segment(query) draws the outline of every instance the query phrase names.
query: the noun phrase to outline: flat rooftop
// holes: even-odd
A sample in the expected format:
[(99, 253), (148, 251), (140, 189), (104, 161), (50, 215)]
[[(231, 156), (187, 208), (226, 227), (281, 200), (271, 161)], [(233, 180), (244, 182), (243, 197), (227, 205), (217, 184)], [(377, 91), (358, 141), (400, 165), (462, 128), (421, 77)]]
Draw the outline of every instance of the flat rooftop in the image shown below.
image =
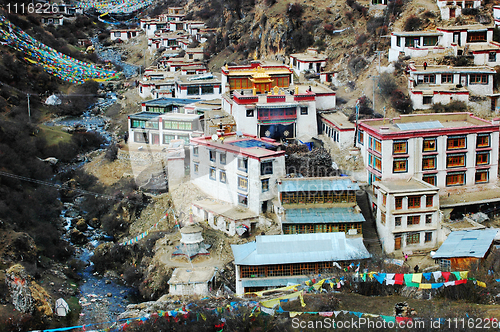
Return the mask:
[(450, 26), (443, 27), (439, 27), (435, 28), (438, 30), (455, 31), (462, 31), (466, 30), (471, 32), (476, 31), (485, 31), (488, 29), (492, 29), (495, 27), (492, 25), (488, 26), (480, 24), (474, 24), (470, 25)]
[(461, 93), (465, 93), (469, 94), (469, 91), (464, 87), (457, 88), (457, 84), (441, 84), (437, 85), (431, 84), (418, 84), (417, 86), (411, 89), (411, 92), (420, 92), (424, 95), (434, 95), (435, 92), (440, 92)]
[(499, 181), (492, 182), (494, 183), (481, 184), (477, 184), (473, 186), (469, 186), (451, 187), (440, 190), (440, 208), (446, 208), (459, 207), (463, 206), (483, 203), (496, 202), (500, 201), (500, 190)]
[(201, 115), (195, 114), (175, 113), (164, 113), (166, 114), (161, 114), (161, 118), (165, 120), (171, 120), (190, 121), (197, 120), (199, 119)]
[(259, 215), (251, 211), (247, 208), (232, 205), (232, 204), (222, 202), (218, 202), (210, 199), (204, 199), (206, 200), (194, 201), (193, 205), (209, 211), (217, 215), (220, 215), (235, 221), (242, 220), (254, 219), (259, 217)]
[(319, 116), (331, 122), (341, 129), (355, 129), (355, 124), (351, 123), (348, 119), (348, 118), (344, 113), (340, 112), (337, 112), (333, 113), (323, 113)]
[(487, 43), (469, 43), (468, 45), (469, 51), (475, 52), (480, 51), (495, 51), (500, 49), (500, 44), (495, 42), (491, 42)]
[(181, 75), (177, 77), (177, 82), (184, 84), (205, 84), (210, 83), (219, 84), (221, 83), (220, 79), (216, 76), (210, 73), (206, 73), (208, 74), (192, 75)]
[(197, 100), (189, 99), (173, 98), (169, 98), (163, 97), (165, 98), (160, 98), (147, 101), (143, 102), (142, 105), (145, 106), (164, 106), (162, 107), (173, 105), (180, 105), (182, 106), (194, 103)]
[(329, 58), (326, 55), (314, 53), (306, 52), (307, 53), (302, 53), (290, 54), (290, 57), (293, 57), (300, 61), (312, 62), (317, 61), (325, 61)]
[[(235, 153), (258, 158), (265, 157), (276, 157), (285, 155), (285, 151), (278, 151), (279, 144), (272, 139), (258, 138), (254, 136), (242, 134), (241, 136), (234, 133), (230, 133), (220, 137), (215, 141), (211, 139), (211, 136), (195, 137), (191, 139), (191, 144), (199, 144)], [(264, 147), (260, 146), (260, 147), (255, 146), (251, 147), (241, 147), (246, 143), (236, 143), (238, 141), (255, 140), (267, 143)]]
[(215, 272), (215, 267), (196, 267), (194, 268), (175, 268), (169, 281), (168, 280), (168, 284), (185, 284), (202, 283), (206, 283), (211, 280), (214, 276)]
[(444, 34), (443, 33), (435, 31), (401, 31), (399, 32), (392, 32), (392, 35), (404, 37), (411, 36), (441, 36)]
[(460, 67), (456, 67), (441, 65), (428, 65), (425, 70), (423, 65), (419, 65), (411, 64), (409, 67), (411, 72), (415, 74), (443, 73), (490, 73), (495, 74), (496, 72), (494, 69), (488, 66), (482, 66)]
[(438, 191), (438, 188), (423, 181), (413, 178), (408, 179), (410, 180), (401, 180), (381, 181), (375, 182), (375, 186), (379, 186), (381, 189), (385, 189), (388, 193), (411, 192), (428, 191), (433, 190)]
[[(499, 131), (499, 125), (493, 125), (490, 121), (479, 118), (469, 113), (449, 113), (427, 114), (418, 114), (402, 115), (396, 118), (390, 119), (377, 119), (361, 120), (360, 125), (373, 129), (381, 134), (388, 133), (413, 133), (416, 131), (424, 133), (432, 133), (437, 136), (441, 130), (456, 129), (462, 128), (467, 129), (481, 127), (489, 127), (493, 131)], [(431, 123), (436, 125), (430, 125)]]

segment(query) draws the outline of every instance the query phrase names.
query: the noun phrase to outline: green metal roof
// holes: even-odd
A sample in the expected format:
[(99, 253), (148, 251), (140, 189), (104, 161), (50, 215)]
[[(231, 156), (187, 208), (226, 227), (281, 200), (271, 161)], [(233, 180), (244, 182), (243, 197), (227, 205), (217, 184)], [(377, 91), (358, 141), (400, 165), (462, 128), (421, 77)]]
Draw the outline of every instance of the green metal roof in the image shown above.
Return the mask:
[(285, 219), (281, 223), (288, 224), (306, 224), (329, 223), (361, 222), (366, 221), (362, 214), (349, 207), (333, 207), (331, 208), (310, 208), (288, 209), (285, 212)]

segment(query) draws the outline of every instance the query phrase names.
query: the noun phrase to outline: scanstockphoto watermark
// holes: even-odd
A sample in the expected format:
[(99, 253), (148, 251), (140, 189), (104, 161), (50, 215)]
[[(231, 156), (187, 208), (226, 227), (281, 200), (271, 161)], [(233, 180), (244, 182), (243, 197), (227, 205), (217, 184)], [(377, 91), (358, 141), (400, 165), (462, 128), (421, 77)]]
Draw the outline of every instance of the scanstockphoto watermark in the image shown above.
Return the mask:
[(305, 320), (297, 317), (292, 319), (292, 328), (297, 329), (351, 329), (355, 330), (360, 329), (379, 329), (384, 330), (397, 328), (416, 329), (438, 329), (443, 327), (443, 325), (439, 320), (419, 321), (411, 320), (398, 322), (388, 321), (372, 318), (362, 318), (340, 319), (327, 317), (317, 320)]

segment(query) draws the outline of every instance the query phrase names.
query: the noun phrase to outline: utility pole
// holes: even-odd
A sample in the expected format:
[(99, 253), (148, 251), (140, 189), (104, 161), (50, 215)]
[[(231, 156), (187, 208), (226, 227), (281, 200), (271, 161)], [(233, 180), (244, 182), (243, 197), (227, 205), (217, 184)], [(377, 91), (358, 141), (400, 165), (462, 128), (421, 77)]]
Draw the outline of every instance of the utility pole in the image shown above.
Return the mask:
[(356, 103), (356, 109), (355, 126), (354, 144), (354, 147), (356, 147), (356, 141), (358, 133), (358, 125), (359, 107), (359, 99)]
[(28, 112), (29, 118), (29, 123), (31, 123), (31, 118), (30, 103), (30, 95), (28, 92), (27, 97)]

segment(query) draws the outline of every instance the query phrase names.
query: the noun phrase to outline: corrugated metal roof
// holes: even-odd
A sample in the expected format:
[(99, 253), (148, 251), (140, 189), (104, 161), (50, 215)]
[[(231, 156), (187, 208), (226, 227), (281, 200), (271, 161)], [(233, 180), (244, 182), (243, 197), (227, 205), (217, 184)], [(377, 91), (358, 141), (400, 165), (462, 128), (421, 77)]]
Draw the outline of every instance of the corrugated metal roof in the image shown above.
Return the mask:
[(170, 98), (162, 97), (164, 98), (159, 98), (143, 102), (146, 106), (159, 106), (180, 105), (185, 105), (194, 103), (200, 100), (190, 99), (174, 98)]
[(309, 277), (301, 277), (295, 276), (293, 277), (280, 277), (274, 278), (270, 277), (264, 278), (246, 279), (242, 279), (242, 287), (273, 287), (286, 286), (290, 283), (295, 284), (300, 284), (310, 279)]
[(356, 222), (364, 222), (365, 220), (361, 212), (356, 212), (354, 208), (344, 207), (333, 207), (329, 208), (310, 208), (288, 209), (285, 212), (285, 218), (282, 223), (333, 223)]
[(318, 179), (299, 178), (295, 179), (282, 179), (282, 183), (278, 185), (278, 190), (281, 192), (312, 191), (335, 191), (356, 190), (360, 189), (359, 185), (348, 178), (333, 178)]
[(364, 245), (361, 237), (357, 238), (346, 238), (344, 231), (333, 233), (296, 234), (292, 235), (271, 235), (257, 236), (256, 241), (241, 245), (231, 245), (234, 258), (234, 263), (238, 265), (264, 265), (331, 261), (341, 261), (365, 259), (371, 257)]
[(498, 231), (495, 227), (490, 229), (470, 230), (455, 231), (450, 233), (448, 237), (437, 251), (433, 258), (470, 257), (483, 258), (489, 249)]

